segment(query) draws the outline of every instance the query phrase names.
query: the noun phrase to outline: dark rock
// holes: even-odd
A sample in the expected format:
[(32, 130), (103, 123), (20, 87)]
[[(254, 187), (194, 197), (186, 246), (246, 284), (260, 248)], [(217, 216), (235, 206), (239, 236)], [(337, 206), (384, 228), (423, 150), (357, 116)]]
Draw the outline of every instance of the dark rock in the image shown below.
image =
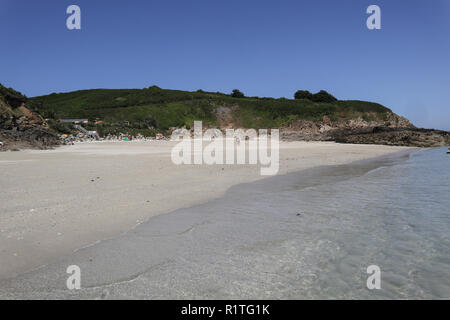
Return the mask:
[[(354, 119), (340, 119), (333, 121), (328, 117), (323, 117), (322, 121), (301, 120), (297, 120), (288, 127), (281, 130), (281, 139), (289, 141), (295, 140), (318, 141), (333, 141), (341, 143), (368, 144), (377, 144), (399, 146), (432, 147), (444, 146), (450, 144), (450, 132), (430, 129), (419, 129), (412, 125), (408, 120), (393, 113), (386, 113), (382, 120), (374, 114), (366, 114)], [(366, 119), (370, 118), (373, 120), (363, 120), (364, 115)]]
[(450, 132), (430, 129), (406, 128), (399, 128), (377, 127), (370, 131), (364, 130), (355, 130), (330, 132), (329, 135), (330, 140), (342, 143), (367, 144), (375, 144), (399, 146), (432, 147), (446, 146), (450, 144)]

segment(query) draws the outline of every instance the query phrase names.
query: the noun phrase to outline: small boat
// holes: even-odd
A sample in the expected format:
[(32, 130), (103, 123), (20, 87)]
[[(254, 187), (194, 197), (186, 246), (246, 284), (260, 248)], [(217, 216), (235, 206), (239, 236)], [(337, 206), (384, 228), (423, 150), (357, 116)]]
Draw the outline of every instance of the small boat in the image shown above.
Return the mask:
[(449, 147), (446, 153), (449, 154), (450, 154), (450, 149)]

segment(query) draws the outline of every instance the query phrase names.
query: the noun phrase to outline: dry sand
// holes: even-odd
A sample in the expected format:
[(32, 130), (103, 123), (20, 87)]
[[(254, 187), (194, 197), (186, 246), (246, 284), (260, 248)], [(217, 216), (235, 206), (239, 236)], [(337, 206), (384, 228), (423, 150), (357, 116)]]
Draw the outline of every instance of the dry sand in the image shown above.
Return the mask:
[[(134, 142), (110, 142), (80, 143), (74, 146), (66, 146), (47, 151), (0, 152), (0, 279), (12, 277), (50, 262), (79, 248), (124, 232), (152, 216), (201, 203), (221, 196), (231, 186), (264, 178), (256, 165), (174, 165), (169, 155), (175, 142), (162, 141)], [(325, 165), (341, 164), (384, 155), (409, 148), (372, 145), (354, 145), (325, 142), (281, 142), (280, 147), (280, 174)]]

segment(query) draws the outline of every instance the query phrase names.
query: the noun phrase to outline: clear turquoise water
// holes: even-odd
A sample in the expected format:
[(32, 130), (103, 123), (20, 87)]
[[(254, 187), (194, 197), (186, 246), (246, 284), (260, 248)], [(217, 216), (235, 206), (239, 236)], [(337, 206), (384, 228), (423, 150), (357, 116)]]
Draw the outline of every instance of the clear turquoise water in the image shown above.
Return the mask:
[[(325, 254), (318, 252), (324, 263), (315, 282), (312, 297), (377, 298), (450, 298), (450, 155), (445, 154), (446, 147), (414, 153), (406, 160), (392, 165), (382, 166), (361, 176), (331, 184), (326, 184), (293, 193), (304, 206), (305, 214), (309, 215), (313, 221), (321, 221), (316, 237), (318, 241), (327, 242)], [(381, 267), (381, 290), (368, 291), (364, 286), (366, 267), (372, 263)]]

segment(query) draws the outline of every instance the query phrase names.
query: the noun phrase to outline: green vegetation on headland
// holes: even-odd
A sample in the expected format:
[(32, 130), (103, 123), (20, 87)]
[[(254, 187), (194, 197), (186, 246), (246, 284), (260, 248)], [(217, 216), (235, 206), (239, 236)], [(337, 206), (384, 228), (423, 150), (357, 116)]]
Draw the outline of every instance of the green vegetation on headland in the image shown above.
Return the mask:
[[(170, 134), (172, 128), (191, 128), (194, 120), (203, 120), (203, 127), (234, 128), (281, 128), (280, 135), (283, 140), (309, 140), (427, 147), (448, 145), (450, 141), (450, 132), (416, 128), (406, 119), (395, 114), (389, 109), (377, 103), (352, 100), (338, 100), (326, 91), (322, 90), (314, 94), (304, 90), (299, 90), (294, 94), (295, 99), (248, 97), (236, 88), (230, 95), (218, 92), (166, 90), (153, 86), (143, 89), (98, 89), (46, 95), (29, 99), (17, 91), (0, 85), (0, 138), (4, 143), (3, 150), (19, 147), (31, 147), (44, 148), (59, 144), (59, 137), (53, 133), (65, 133), (70, 134), (88, 130), (97, 132), (101, 136), (124, 134), (134, 136), (140, 134), (146, 136), (154, 136), (158, 133)], [(83, 127), (75, 127), (72, 123), (80, 123)]]
[[(283, 127), (296, 120), (301, 119), (319, 121), (326, 115), (331, 119), (340, 119), (351, 118), (360, 113), (371, 113), (381, 118), (391, 110), (377, 103), (350, 100), (340, 101), (324, 91), (295, 99), (275, 98), (245, 97), (243, 93), (236, 89), (230, 95), (218, 92), (207, 92), (200, 90), (193, 92), (162, 89), (156, 86), (142, 89), (103, 89), (83, 90), (65, 93), (53, 93), (49, 95), (30, 98), (28, 104), (46, 118), (56, 120), (62, 118), (86, 118), (92, 120), (102, 120), (102, 124), (96, 126), (96, 130), (102, 135), (109, 133), (118, 133), (125, 128), (128, 133), (141, 133), (145, 135), (152, 135), (156, 131), (165, 131), (172, 127), (183, 127), (190, 128), (194, 120), (202, 120), (206, 126), (219, 126), (224, 125), (224, 121), (236, 127), (253, 128), (264, 128)], [(62, 132), (68, 128), (63, 125), (50, 120), (51, 126)], [(217, 109), (229, 110), (226, 119), (221, 119), (217, 115)]]

